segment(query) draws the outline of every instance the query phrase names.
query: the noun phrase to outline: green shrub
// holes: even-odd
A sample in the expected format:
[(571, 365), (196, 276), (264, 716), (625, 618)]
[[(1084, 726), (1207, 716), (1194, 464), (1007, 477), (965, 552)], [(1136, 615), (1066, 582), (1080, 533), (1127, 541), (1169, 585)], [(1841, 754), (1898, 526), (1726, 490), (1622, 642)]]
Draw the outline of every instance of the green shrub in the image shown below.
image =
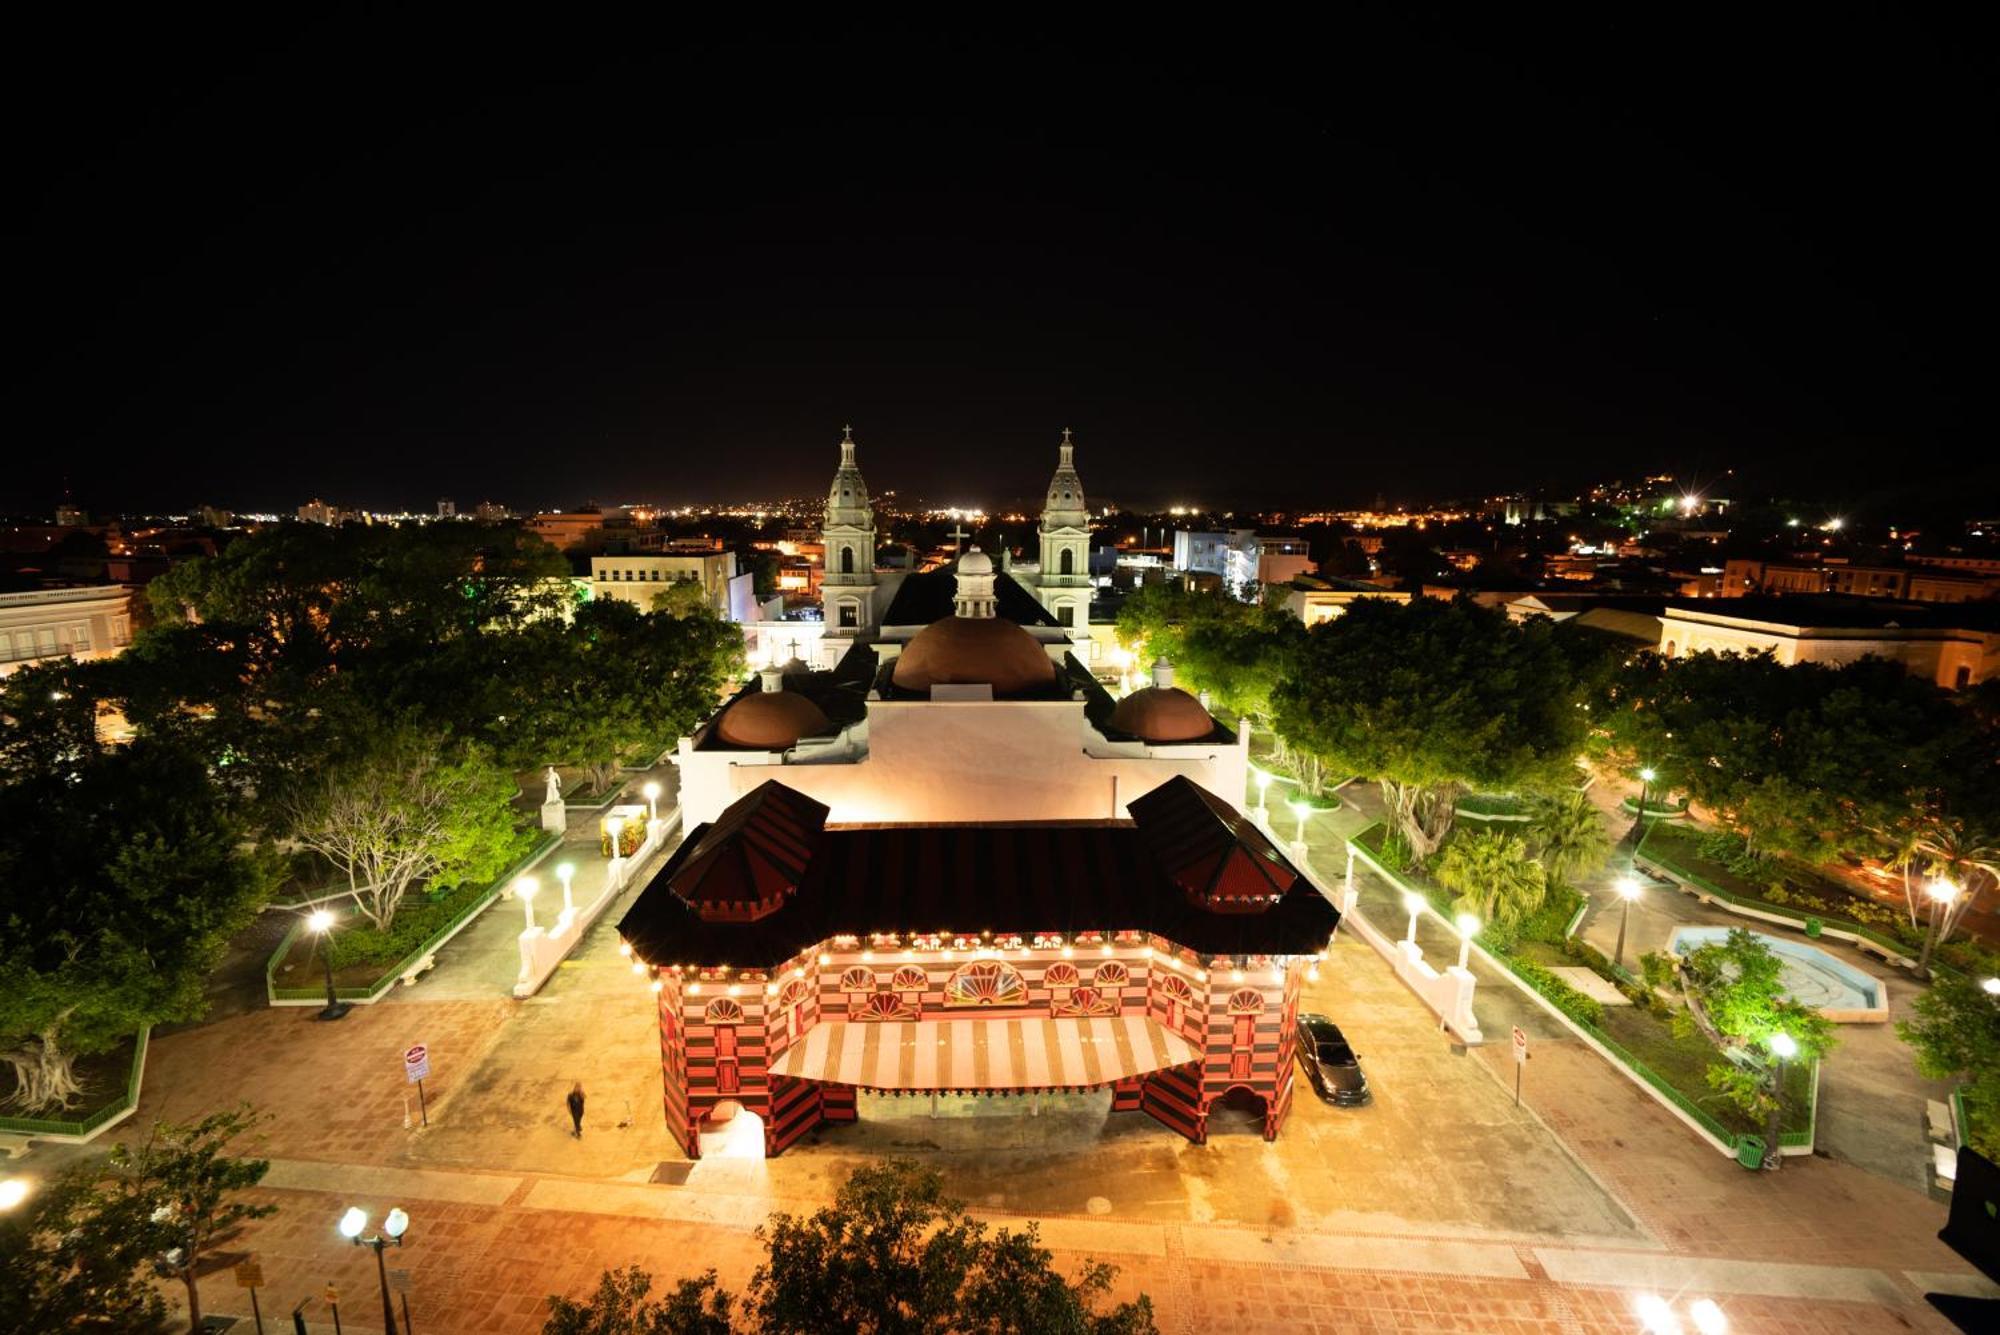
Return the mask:
[(1567, 938), (1568, 924), (1584, 901), (1582, 894), (1565, 883), (1551, 883), (1542, 906), (1524, 919), (1519, 926), (1519, 937), (1561, 946)]
[(1605, 1019), (1602, 1004), (1573, 987), (1546, 968), (1528, 961), (1512, 960), (1512, 965), (1518, 974), (1572, 1020), (1594, 1029), (1601, 1028)]
[(1400, 830), (1389, 829), (1382, 838), (1379, 845), (1378, 857), (1384, 867), (1395, 873), (1407, 872), (1413, 861), (1413, 851), (1407, 838)]
[(1661, 952), (1647, 952), (1640, 957), (1641, 975), (1649, 988), (1662, 989), (1672, 986), (1675, 972), (1675, 962), (1672, 957)]

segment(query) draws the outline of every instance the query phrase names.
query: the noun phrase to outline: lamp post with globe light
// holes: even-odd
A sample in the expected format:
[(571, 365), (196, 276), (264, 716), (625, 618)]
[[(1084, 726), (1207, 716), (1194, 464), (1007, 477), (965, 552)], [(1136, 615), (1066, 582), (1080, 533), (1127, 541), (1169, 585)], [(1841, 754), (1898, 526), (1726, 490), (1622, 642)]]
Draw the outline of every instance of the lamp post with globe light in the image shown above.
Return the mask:
[(368, 1214), (358, 1207), (350, 1207), (339, 1220), (338, 1231), (356, 1245), (368, 1246), (374, 1251), (378, 1264), (378, 1276), (384, 1313), (385, 1332), (394, 1335), (398, 1328), (388, 1282), (383, 1252), (387, 1245), (403, 1245), (405, 1233), (410, 1222), (407, 1213), (399, 1207), (391, 1209), (383, 1220), (380, 1232), (371, 1238), (362, 1236), (368, 1225)]
[(1623, 957), (1632, 905), (1641, 894), (1641, 887), (1635, 877), (1627, 876), (1617, 880), (1615, 889), (1622, 902), (1622, 910), (1613, 963), (1623, 969)]
[(642, 793), (648, 803), (649, 809), (649, 824), (658, 822), (657, 800), (661, 791), (659, 782), (649, 781), (642, 787)]
[(318, 936), (318, 947), (325, 971), (326, 1005), (315, 1017), (323, 1021), (339, 1020), (351, 1010), (349, 1004), (338, 1000), (330, 954), (330, 933), (335, 921), (335, 915), (327, 909), (319, 909), (310, 914), (307, 921), (308, 928)]
[(1947, 878), (1937, 877), (1926, 886), (1925, 894), (1931, 905), (1928, 927), (1916, 971), (1919, 977), (1929, 978), (1931, 958), (1940, 938), (1941, 921), (1947, 917), (1951, 906), (1959, 896), (1959, 888)]
[(10, 1211), (18, 1206), (26, 1199), (30, 1189), (29, 1179), (22, 1176), (0, 1177), (0, 1213)]
[(1656, 772), (1651, 766), (1641, 768), (1638, 772), (1641, 782), (1641, 787), (1637, 805), (1637, 815), (1631, 836), (1636, 844), (1643, 836), (1647, 806), (1651, 786), (1657, 777)]
[(1423, 896), (1411, 890), (1403, 895), (1403, 906), (1410, 917), (1405, 941), (1414, 945), (1419, 918), (1427, 904)]
[(568, 915), (573, 913), (572, 879), (576, 870), (571, 862), (561, 862), (554, 868), (555, 874), (561, 883), (563, 892), (563, 914)]
[(537, 927), (533, 905), (533, 901), (539, 889), (538, 879), (530, 875), (523, 875), (515, 881), (515, 893), (524, 907), (525, 929), (531, 932)]
[(1457, 967), (1461, 970), (1468, 969), (1470, 945), (1480, 926), (1479, 920), (1471, 913), (1457, 915), (1456, 923), (1461, 939), (1461, 947)]
[(1273, 776), (1269, 771), (1253, 766), (1252, 771), (1257, 790), (1258, 804), (1255, 815), (1257, 819), (1268, 827), (1269, 817), (1267, 795)]
[(1306, 820), (1313, 809), (1310, 803), (1299, 799), (1292, 799), (1287, 804), (1294, 815), (1296, 823), (1293, 850), (1295, 856), (1302, 860), (1306, 859), (1307, 851), (1305, 832)]
[(1779, 1167), (1782, 1157), (1779, 1141), (1783, 1106), (1785, 1063), (1798, 1053), (1796, 1041), (1787, 1033), (1778, 1030), (1769, 1036), (1767, 1044), (1774, 1058), (1770, 1110), (1767, 1116), (1766, 1134), (1767, 1145), (1765, 1167), (1774, 1171)]

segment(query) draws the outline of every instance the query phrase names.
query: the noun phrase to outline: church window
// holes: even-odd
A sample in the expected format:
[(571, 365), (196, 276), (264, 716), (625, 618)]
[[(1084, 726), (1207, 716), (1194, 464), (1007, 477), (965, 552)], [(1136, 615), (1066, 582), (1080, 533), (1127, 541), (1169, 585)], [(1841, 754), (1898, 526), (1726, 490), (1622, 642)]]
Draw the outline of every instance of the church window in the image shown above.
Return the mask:
[(839, 610), (839, 624), (841, 628), (851, 629), (858, 627), (858, 610), (854, 604), (842, 604)]
[(1060, 554), (1059, 561), (1059, 574), (1067, 576), (1074, 574), (1074, 555), (1072, 550), (1068, 548), (1063, 548)]
[(841, 551), (841, 574), (852, 574), (855, 570), (855, 561), (854, 552), (851, 547), (843, 547)]

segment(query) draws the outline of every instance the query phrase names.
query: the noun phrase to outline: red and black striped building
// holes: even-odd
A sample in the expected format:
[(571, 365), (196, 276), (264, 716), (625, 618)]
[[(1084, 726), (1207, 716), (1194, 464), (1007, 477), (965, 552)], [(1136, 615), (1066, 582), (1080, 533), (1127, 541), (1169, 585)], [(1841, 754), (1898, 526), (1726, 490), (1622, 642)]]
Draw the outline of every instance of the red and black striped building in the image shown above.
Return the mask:
[(724, 1104), (757, 1114), (768, 1154), (777, 1154), (817, 1124), (855, 1120), (857, 1090), (1007, 1094), (1108, 1088), (1115, 1109), (1143, 1111), (1199, 1143), (1213, 1103), (1236, 1089), (1261, 1101), (1266, 1138), (1275, 1138), (1291, 1106), (1294, 1030), (1301, 976), (1318, 968), (1338, 913), (1240, 811), (1183, 777), (1131, 802), (1132, 821), (826, 827), (827, 807), (775, 781), (764, 783), (686, 838), (618, 925), (637, 970), (651, 974), (660, 1023), (665, 1116), (691, 1157), (699, 1157), (701, 1130)]

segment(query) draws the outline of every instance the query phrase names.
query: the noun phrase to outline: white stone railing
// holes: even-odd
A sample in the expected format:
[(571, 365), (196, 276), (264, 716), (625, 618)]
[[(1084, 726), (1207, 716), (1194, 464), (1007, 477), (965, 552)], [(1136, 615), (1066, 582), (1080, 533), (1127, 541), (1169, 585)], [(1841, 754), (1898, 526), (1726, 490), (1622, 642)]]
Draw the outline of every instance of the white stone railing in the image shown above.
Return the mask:
[(630, 857), (613, 857), (606, 865), (606, 877), (597, 895), (586, 904), (565, 906), (550, 925), (529, 927), (519, 935), (520, 971), (512, 991), (516, 999), (532, 996), (544, 985), (590, 927), (645, 863), (664, 845), (671, 831), (680, 823), (681, 810), (677, 806), (665, 817), (648, 821), (645, 838)]

